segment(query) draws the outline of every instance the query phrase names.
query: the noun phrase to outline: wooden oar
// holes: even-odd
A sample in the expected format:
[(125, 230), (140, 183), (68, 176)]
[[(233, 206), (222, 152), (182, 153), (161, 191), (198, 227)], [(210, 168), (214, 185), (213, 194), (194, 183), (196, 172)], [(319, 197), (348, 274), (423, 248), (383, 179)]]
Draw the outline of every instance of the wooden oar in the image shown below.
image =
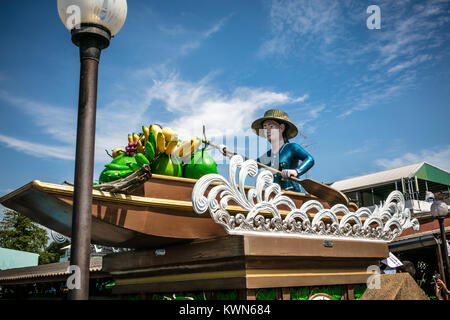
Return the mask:
[[(301, 180), (294, 177), (290, 177), (289, 179), (298, 183), (309, 193), (327, 202), (331, 205), (338, 204), (343, 204), (349, 207), (349, 201), (347, 197), (341, 192), (329, 186), (316, 181), (311, 179), (305, 179)], [(281, 175), (281, 171), (278, 170), (257, 161), (257, 165), (268, 170), (275, 174)], [(204, 143), (213, 147), (217, 149), (222, 152), (221, 148), (217, 145), (206, 140), (203, 140)], [(226, 156), (231, 157), (238, 154), (227, 150), (225, 150)], [(246, 160), (249, 159), (243, 156), (241, 156)]]

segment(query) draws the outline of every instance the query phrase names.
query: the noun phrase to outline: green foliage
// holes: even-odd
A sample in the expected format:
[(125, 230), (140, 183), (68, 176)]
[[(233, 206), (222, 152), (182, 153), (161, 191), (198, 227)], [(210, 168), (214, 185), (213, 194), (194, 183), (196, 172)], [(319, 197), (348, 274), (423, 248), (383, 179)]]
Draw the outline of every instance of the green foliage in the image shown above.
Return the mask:
[(290, 292), (291, 300), (308, 300), (310, 289), (309, 287), (298, 287), (296, 288), (290, 288)]
[(270, 288), (272, 289), (258, 289), (256, 292), (256, 300), (276, 300), (276, 289), (274, 288)]
[(59, 244), (55, 242), (50, 243), (50, 244), (44, 251), (40, 253), (39, 262), (39, 264), (43, 264), (54, 263), (59, 262), (60, 257), (65, 253), (60, 249), (70, 244), (70, 241), (67, 240), (63, 243)]
[(310, 295), (312, 295), (318, 293), (325, 293), (329, 295), (335, 300), (340, 300), (342, 296), (343, 289), (342, 286), (338, 285), (334, 286), (326, 286), (316, 287), (312, 289)]
[[(339, 284), (334, 286), (330, 286), (308, 287), (302, 287), (290, 288), (291, 300), (308, 300), (310, 296), (311, 296), (317, 293), (325, 293), (331, 296), (334, 300), (339, 300), (342, 298), (343, 288)], [(365, 288), (364, 290), (361, 292), (364, 292)]]
[(234, 289), (236, 290), (227, 290), (217, 291), (216, 294), (216, 300), (238, 300), (238, 290)]
[(0, 247), (16, 250), (35, 253), (39, 254), (39, 264), (44, 264), (58, 262), (61, 254), (63, 253), (60, 249), (70, 243), (67, 242), (60, 244), (53, 242), (47, 247), (47, 243), (49, 239), (46, 230), (28, 218), (12, 210), (4, 210), (3, 214), (3, 218), (0, 222)]
[(366, 285), (364, 284), (355, 288), (354, 289), (354, 296), (356, 299), (360, 299), (365, 291), (366, 289)]
[(45, 251), (46, 244), (49, 239), (46, 230), (40, 227), (30, 219), (12, 210), (4, 210), (4, 216), (0, 224), (0, 247), (16, 250), (37, 253)]

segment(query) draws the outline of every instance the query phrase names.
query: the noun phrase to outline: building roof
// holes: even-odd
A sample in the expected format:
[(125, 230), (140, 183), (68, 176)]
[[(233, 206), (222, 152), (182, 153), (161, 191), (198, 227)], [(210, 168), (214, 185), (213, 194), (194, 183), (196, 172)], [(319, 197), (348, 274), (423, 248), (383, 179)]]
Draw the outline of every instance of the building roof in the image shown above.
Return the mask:
[[(68, 269), (71, 262), (67, 261), (66, 262), (54, 263), (41, 265), (30, 267), (17, 268), (4, 270), (0, 271), (0, 282), (18, 280), (49, 277), (69, 275)], [(93, 272), (102, 270), (102, 257), (91, 257), (90, 264), (90, 271)]]
[(425, 162), (420, 162), (400, 167), (377, 172), (360, 176), (345, 179), (337, 181), (331, 184), (331, 187), (344, 192), (382, 185), (395, 182), (404, 178), (411, 178), (415, 176), (421, 179), (446, 185), (450, 185), (450, 173)]

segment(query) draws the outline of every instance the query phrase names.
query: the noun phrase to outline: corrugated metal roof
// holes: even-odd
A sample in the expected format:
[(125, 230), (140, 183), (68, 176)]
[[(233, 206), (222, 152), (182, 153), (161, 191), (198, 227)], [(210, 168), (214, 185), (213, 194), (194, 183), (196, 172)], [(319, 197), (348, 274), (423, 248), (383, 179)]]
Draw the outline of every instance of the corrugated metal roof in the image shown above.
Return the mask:
[[(5, 270), (0, 271), (0, 281), (9, 281), (13, 280), (26, 279), (48, 277), (58, 276), (69, 275), (68, 269), (71, 262), (66, 262), (54, 263), (41, 265), (30, 267), (17, 268)], [(90, 264), (90, 272), (102, 271), (102, 257), (91, 257)]]
[(416, 172), (426, 163), (423, 162), (416, 163), (396, 168), (373, 173), (351, 178), (340, 180), (335, 182), (330, 186), (338, 190), (346, 192), (364, 187), (372, 187), (378, 185), (380, 185), (399, 180), (402, 178), (407, 178), (413, 177)]

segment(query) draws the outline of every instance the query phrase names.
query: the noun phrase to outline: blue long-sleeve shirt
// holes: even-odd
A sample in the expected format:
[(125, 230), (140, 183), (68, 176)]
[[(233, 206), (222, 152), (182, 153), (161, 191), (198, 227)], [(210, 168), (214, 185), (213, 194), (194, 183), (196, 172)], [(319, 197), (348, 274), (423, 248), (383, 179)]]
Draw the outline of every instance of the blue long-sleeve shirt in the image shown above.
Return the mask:
[[(308, 152), (299, 145), (295, 143), (286, 142), (282, 147), (278, 153), (272, 155), (271, 150), (257, 159), (257, 161), (281, 171), (285, 169), (292, 169), (297, 171), (297, 178), (306, 173), (314, 164), (314, 159)], [(297, 183), (291, 180), (283, 180), (280, 174), (274, 174), (274, 181), (280, 185), (282, 189), (300, 192), (305, 192), (303, 188)]]

